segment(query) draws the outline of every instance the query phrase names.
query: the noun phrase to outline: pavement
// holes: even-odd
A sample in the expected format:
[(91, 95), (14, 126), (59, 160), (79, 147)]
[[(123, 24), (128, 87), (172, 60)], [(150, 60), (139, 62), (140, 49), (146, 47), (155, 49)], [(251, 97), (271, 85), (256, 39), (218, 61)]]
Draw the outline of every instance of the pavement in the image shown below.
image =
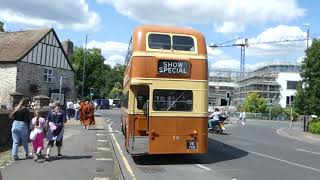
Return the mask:
[[(121, 179), (121, 175), (117, 161), (114, 161), (115, 157), (109, 134), (106, 130), (106, 125), (104, 119), (101, 117), (96, 116), (96, 127), (91, 127), (87, 130), (83, 129), (79, 122), (74, 120), (70, 120), (66, 123), (62, 151), (63, 157), (58, 159), (56, 148), (53, 148), (51, 153), (52, 161), (46, 161), (42, 158), (36, 162), (28, 159), (12, 162), (10, 159), (10, 151), (2, 152), (0, 159), (1, 172), (4, 180), (39, 179), (56, 180), (54, 179), (65, 180), (69, 180), (73, 179), (82, 180), (96, 180)], [(19, 150), (19, 155), (23, 156), (24, 153), (22, 147)], [(42, 153), (46, 153), (44, 149)]]
[(307, 142), (312, 144), (316, 144), (320, 145), (320, 135), (315, 134), (307, 132), (304, 132), (300, 129), (299, 129), (281, 128), (277, 130), (277, 133), (282, 136), (293, 139), (304, 142)]

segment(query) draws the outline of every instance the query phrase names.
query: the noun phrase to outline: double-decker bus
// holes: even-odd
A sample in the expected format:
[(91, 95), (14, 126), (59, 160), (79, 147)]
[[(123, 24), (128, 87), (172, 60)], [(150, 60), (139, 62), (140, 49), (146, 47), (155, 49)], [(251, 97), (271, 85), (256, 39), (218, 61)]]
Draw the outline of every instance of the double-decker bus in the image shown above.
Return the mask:
[(207, 152), (208, 140), (208, 119), (208, 67), (206, 45), (204, 37), (200, 32), (190, 28), (183, 28), (163, 26), (151, 26), (145, 25), (136, 28), (131, 37), (126, 58), (126, 69), (124, 74), (123, 89), (122, 116), (121, 118), (122, 128), (125, 138), (125, 145), (129, 153), (134, 154), (198, 154)]

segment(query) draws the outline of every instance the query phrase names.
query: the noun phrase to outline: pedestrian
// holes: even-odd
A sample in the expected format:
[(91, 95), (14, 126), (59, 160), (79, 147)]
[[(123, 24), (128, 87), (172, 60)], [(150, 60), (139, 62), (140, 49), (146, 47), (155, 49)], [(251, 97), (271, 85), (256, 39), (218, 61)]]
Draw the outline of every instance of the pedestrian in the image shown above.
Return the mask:
[(67, 102), (67, 116), (69, 121), (72, 117), (74, 117), (75, 111), (74, 103), (70, 100)]
[(22, 143), (25, 153), (26, 158), (31, 158), (29, 155), (28, 143), (29, 137), (29, 123), (30, 125), (29, 111), (27, 107), (29, 103), (29, 99), (25, 98), (22, 98), (19, 103), (9, 115), (10, 118), (14, 120), (12, 126), (11, 133), (12, 131), (12, 141), (13, 139), (12, 148), (12, 161), (19, 160), (18, 153), (18, 149), (21, 138)]
[(34, 114), (34, 117), (31, 122), (31, 128), (32, 130), (30, 134), (30, 138), (32, 141), (34, 157), (34, 161), (36, 161), (38, 160), (42, 150), (44, 149), (44, 140), (43, 142), (44, 137), (44, 133), (45, 123), (46, 125), (45, 119), (41, 117), (41, 114), (37, 109)]
[(245, 115), (246, 117), (245, 112), (246, 111), (240, 113), (238, 122), (241, 122), (242, 125), (245, 125), (246, 118)]
[(84, 103), (83, 107), (82, 108), (84, 118), (83, 119), (83, 125), (85, 129), (89, 129), (89, 126), (94, 125), (95, 125), (94, 112), (94, 104), (88, 100), (87, 99)]
[(58, 153), (58, 157), (62, 157), (61, 151), (63, 139), (64, 127), (64, 123), (66, 123), (66, 113), (62, 110), (60, 108), (60, 102), (54, 102), (53, 105), (53, 110), (52, 110), (48, 113), (47, 120), (47, 140), (48, 138), (47, 153), (45, 159), (48, 160), (50, 160), (50, 152), (53, 146), (54, 146), (54, 142), (57, 147)]
[(80, 120), (80, 101), (78, 100), (76, 104), (75, 102), (75, 118), (77, 121)]

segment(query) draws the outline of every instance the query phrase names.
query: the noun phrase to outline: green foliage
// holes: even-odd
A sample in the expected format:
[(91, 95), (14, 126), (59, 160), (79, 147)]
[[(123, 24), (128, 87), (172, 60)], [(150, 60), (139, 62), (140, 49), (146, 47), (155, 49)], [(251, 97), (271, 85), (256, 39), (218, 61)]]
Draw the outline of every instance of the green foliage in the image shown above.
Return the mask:
[(120, 83), (118, 82), (116, 82), (113, 87), (111, 91), (110, 92), (108, 97), (114, 99), (119, 99), (121, 95), (122, 89), (122, 87)]
[(260, 93), (256, 92), (251, 92), (246, 98), (244, 104), (244, 109), (246, 112), (259, 113), (263, 113), (267, 111), (267, 100), (261, 97)]
[(316, 133), (316, 134), (320, 134), (320, 120), (318, 119), (319, 120), (314, 120), (308, 123), (308, 128), (309, 132)]
[(297, 93), (297, 97), (295, 101), (295, 106), (298, 110), (301, 113), (306, 112), (306, 114), (315, 114), (319, 116), (320, 116), (320, 105), (319, 107), (320, 101), (320, 90), (319, 92), (320, 86), (320, 70), (319, 72), (320, 66), (320, 40), (315, 39), (313, 42), (311, 47), (307, 49), (306, 53), (306, 57), (302, 63), (302, 69), (301, 73), (302, 81), (305, 86), (304, 85), (304, 90), (300, 89)]
[[(125, 65), (121, 65), (117, 64), (113, 69), (110, 65), (105, 64), (105, 59), (101, 53), (101, 49), (93, 48), (87, 50), (87, 56), (85, 65), (84, 88), (84, 97), (90, 97), (90, 88), (94, 88), (94, 94), (93, 99), (98, 98), (103, 98), (108, 97), (109, 93), (113, 88), (115, 83), (118, 82), (121, 86), (123, 79), (123, 74), (125, 69)], [(82, 82), (83, 72), (83, 68), (85, 53), (84, 49), (81, 47), (76, 47), (72, 59), (72, 64), (76, 72), (75, 83), (79, 98), (81, 96), (82, 88), (83, 80)]]
[(278, 106), (272, 106), (271, 109), (271, 116), (273, 117), (277, 116), (282, 115), (284, 114), (284, 110), (281, 106), (277, 105)]
[[(294, 121), (296, 121), (298, 118), (299, 117), (299, 113), (294, 109), (296, 108), (292, 108), (292, 116)], [(284, 109), (284, 113), (289, 117), (291, 118), (291, 108), (290, 107), (286, 107), (288, 108)]]

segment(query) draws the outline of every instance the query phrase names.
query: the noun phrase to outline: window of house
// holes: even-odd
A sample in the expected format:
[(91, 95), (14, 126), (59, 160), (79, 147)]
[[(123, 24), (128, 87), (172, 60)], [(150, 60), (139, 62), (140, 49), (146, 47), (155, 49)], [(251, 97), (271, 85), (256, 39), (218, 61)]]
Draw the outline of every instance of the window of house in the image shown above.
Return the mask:
[(287, 81), (287, 89), (293, 89), (293, 90), (297, 89), (297, 86), (299, 81)]
[(286, 96), (286, 105), (291, 105), (292, 104), (294, 100), (294, 96)]
[(193, 38), (192, 38), (188, 36), (179, 36), (175, 35), (172, 37), (173, 41), (173, 48), (174, 50), (189, 51), (194, 51), (195, 49), (194, 42)]
[(162, 90), (158, 89), (153, 91), (153, 110), (156, 111), (192, 111), (193, 101), (193, 95), (191, 90)]
[(48, 68), (45, 68), (44, 70), (43, 81), (45, 82), (49, 82), (50, 84), (53, 80), (53, 70)]
[(148, 37), (148, 42), (149, 48), (154, 49), (161, 49), (170, 50), (171, 48), (171, 39), (169, 35), (161, 34), (150, 34)]

